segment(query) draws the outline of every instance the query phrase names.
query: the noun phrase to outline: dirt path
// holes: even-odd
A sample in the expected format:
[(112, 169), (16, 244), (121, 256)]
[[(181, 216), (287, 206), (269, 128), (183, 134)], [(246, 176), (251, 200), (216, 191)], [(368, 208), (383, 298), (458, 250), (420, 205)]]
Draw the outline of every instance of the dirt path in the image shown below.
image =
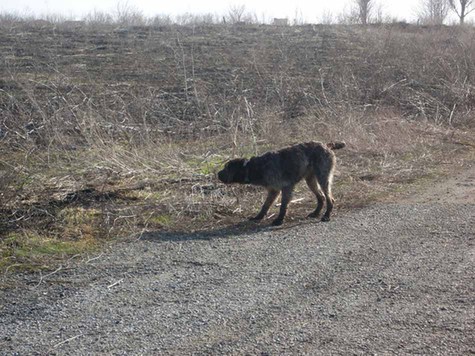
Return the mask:
[(441, 181), (428, 191), (396, 204), (382, 204), (338, 215), (331, 223), (306, 223), (274, 229), (245, 224), (239, 227), (191, 235), (151, 233), (136, 240), (114, 245), (108, 251), (47, 276), (29, 275), (20, 276), (15, 288), (0, 291), (0, 353), (8, 355), (43, 354), (77, 355), (81, 354), (177, 354), (258, 354), (262, 355), (301, 354), (433, 354), (458, 355), (475, 353), (475, 166), (452, 179)]
[(475, 163), (468, 163), (464, 170), (455, 174), (452, 176), (441, 178), (430, 187), (419, 193), (412, 196), (406, 200), (403, 200), (413, 203), (445, 203), (443, 202), (462, 204), (471, 204), (475, 203)]

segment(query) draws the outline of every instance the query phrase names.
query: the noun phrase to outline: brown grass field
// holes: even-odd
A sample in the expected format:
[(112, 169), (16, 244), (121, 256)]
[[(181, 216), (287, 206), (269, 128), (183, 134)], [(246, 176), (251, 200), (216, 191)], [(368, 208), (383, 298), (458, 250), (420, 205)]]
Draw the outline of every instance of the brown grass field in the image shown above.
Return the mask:
[[(394, 200), (464, 166), (465, 160), (474, 158), (475, 131), (475, 29), (468, 27), (425, 27), (403, 24), (363, 26), (328, 25), (275, 27), (267, 25), (119, 26), (57, 23), (0, 21), (0, 269), (4, 271), (49, 269), (59, 261), (96, 249), (107, 241), (159, 230), (190, 231), (216, 228), (240, 222), (257, 211), (265, 195), (256, 187), (227, 187), (217, 181), (215, 174), (229, 158), (246, 157), (307, 140), (347, 142), (346, 148), (337, 152), (338, 159), (334, 190), (337, 210), (352, 209), (381, 200)], [(311, 193), (299, 184), (287, 218), (296, 223), (315, 207)]]

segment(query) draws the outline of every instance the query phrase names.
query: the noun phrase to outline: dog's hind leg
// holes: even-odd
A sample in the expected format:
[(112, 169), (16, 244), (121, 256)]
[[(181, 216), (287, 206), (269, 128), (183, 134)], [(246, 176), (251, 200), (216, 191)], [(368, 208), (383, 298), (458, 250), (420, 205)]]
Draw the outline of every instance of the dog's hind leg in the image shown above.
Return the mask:
[(329, 221), (334, 205), (334, 201), (335, 201), (332, 195), (331, 188), (331, 181), (328, 181), (323, 184), (321, 184), (326, 200), (327, 207), (326, 211), (321, 220), (324, 221)]
[(282, 189), (282, 193), (281, 204), (279, 214), (276, 219), (272, 222), (272, 225), (277, 226), (281, 225), (282, 224), (287, 211), (287, 208), (292, 196), (292, 193), (294, 186), (287, 186), (289, 187), (285, 187)]
[(332, 195), (331, 189), (333, 177), (332, 169), (327, 170), (322, 170), (317, 173), (317, 179), (323, 192), (325, 196), (327, 208), (325, 213), (321, 220), (324, 221), (329, 221), (331, 216), (332, 211), (334, 206), (334, 199)]
[(315, 210), (306, 217), (314, 218), (318, 217), (323, 207), (325, 199), (325, 196), (320, 187), (316, 179), (315, 175), (311, 175), (305, 178), (308, 186), (315, 195), (317, 199), (317, 206)]
[(254, 221), (258, 221), (262, 220), (267, 213), (270, 207), (275, 200), (278, 196), (279, 195), (279, 191), (274, 189), (268, 189), (268, 194), (266, 199), (259, 213), (254, 217), (249, 220)]

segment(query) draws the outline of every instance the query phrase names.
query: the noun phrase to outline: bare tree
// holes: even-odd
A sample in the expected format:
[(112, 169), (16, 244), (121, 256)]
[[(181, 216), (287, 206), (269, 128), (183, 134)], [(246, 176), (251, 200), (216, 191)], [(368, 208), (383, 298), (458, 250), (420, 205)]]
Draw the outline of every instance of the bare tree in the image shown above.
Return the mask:
[(228, 18), (231, 23), (239, 23), (244, 21), (245, 7), (245, 5), (232, 5), (229, 9), (228, 14)]
[(334, 14), (329, 10), (327, 9), (323, 11), (318, 22), (321, 24), (329, 25), (335, 23), (335, 19)]
[(421, 0), (419, 14), (419, 21), (425, 24), (438, 25), (443, 24), (448, 14), (449, 9), (449, 5), (448, 0)]
[(380, 24), (386, 22), (388, 23), (391, 22), (389, 18), (385, 13), (385, 12), (381, 3), (378, 3), (372, 10), (372, 17), (371, 21), (374, 23)]
[(374, 0), (355, 0), (356, 2), (359, 20), (361, 24), (365, 25), (369, 23), (374, 3)]
[(471, 6), (473, 5), (473, 0), (448, 0), (450, 8), (456, 13), (460, 20), (460, 24), (463, 25), (465, 21), (465, 17), (473, 11), (475, 10), (475, 8)]
[(146, 21), (141, 10), (130, 4), (128, 0), (123, 1), (119, 1), (116, 6), (115, 19), (117, 23), (125, 26), (134, 25), (144, 25)]

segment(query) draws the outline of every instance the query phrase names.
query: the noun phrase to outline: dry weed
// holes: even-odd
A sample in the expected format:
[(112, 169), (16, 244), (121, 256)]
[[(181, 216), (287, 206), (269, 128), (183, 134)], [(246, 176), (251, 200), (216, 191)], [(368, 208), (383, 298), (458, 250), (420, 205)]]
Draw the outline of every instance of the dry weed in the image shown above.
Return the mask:
[[(190, 230), (209, 228), (242, 221), (261, 204), (262, 194), (255, 188), (242, 186), (229, 188), (218, 183), (214, 175), (226, 160), (239, 156), (251, 156), (297, 142), (343, 140), (349, 145), (339, 153), (335, 192), (340, 209), (359, 206), (398, 192), (404, 185), (437, 172), (439, 163), (470, 148), (473, 143), (473, 76), (475, 52), (472, 28), (432, 28), (385, 26), (363, 28), (352, 26), (298, 26), (281, 28), (248, 26), (231, 27), (225, 26), (131, 26), (119, 31), (94, 24), (54, 27), (38, 26), (9, 19), (9, 25), (0, 32), (0, 58), (2, 62), (0, 86), (0, 199), (0, 245), (8, 247), (1, 251), (13, 251), (5, 241), (15, 234), (34, 235), (67, 241), (100, 241), (109, 237), (137, 235), (144, 231), (161, 229)], [(303, 216), (298, 210), (308, 211), (314, 202), (306, 189), (296, 190), (296, 201), (291, 208), (290, 216)]]

